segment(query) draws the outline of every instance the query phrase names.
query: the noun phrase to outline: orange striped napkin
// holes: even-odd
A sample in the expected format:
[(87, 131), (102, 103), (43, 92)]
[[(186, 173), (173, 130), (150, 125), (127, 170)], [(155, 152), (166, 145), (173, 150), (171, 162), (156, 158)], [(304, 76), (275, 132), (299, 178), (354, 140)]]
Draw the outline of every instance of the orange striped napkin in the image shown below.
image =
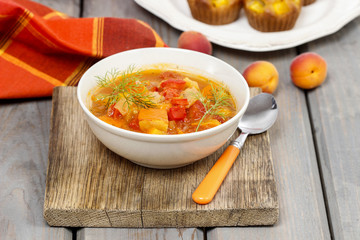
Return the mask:
[(136, 19), (110, 18), (73, 18), (38, 3), (26, 0), (0, 0), (0, 98), (4, 99), (15, 98), (26, 98), (51, 96), (54, 86), (75, 86), (84, 72), (93, 64), (100, 59), (115, 53), (131, 49), (146, 47), (162, 47), (167, 46), (156, 32), (146, 23)]

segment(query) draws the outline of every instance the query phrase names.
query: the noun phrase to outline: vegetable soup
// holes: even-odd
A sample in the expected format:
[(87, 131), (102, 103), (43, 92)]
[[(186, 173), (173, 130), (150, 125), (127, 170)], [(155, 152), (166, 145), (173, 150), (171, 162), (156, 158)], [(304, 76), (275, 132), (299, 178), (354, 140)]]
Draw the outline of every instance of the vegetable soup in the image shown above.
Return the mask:
[(172, 70), (168, 71), (157, 69), (136, 70), (132, 65), (127, 70), (120, 72), (115, 70), (108, 72), (105, 76), (97, 77), (97, 87), (89, 92), (91, 101), (90, 110), (96, 117), (107, 123), (120, 128), (141, 133), (156, 134), (169, 134), (167, 135), (190, 133), (204, 130), (215, 127), (225, 122), (231, 118), (236, 114), (236, 108), (234, 100), (226, 86), (219, 82), (186, 72)]

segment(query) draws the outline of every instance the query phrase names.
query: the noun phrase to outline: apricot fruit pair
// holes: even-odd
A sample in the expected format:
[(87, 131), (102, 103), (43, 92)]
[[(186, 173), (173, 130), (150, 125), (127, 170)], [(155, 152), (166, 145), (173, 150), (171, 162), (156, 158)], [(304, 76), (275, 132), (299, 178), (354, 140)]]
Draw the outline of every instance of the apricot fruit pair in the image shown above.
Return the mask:
[[(303, 89), (311, 89), (315, 88), (319, 86), (325, 81), (327, 74), (327, 64), (325, 60), (319, 55), (313, 52), (308, 52), (299, 55), (293, 59), (290, 65), (290, 76), (293, 83), (296, 86)], [(261, 87), (263, 92), (272, 93), (276, 90), (279, 80), (279, 76), (278, 72), (276, 68), (272, 63), (265, 61), (256, 61), (251, 64), (244, 70), (243, 75), (247, 82), (250, 87)]]

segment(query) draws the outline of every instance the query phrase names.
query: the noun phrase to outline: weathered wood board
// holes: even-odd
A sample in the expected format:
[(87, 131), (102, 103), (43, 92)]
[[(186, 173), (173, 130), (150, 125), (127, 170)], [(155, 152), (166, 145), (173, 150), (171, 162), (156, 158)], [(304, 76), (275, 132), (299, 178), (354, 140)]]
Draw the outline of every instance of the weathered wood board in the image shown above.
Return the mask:
[[(89, 128), (76, 98), (76, 87), (59, 87), (54, 89), (49, 148), (49, 158), (44, 205), (44, 217), (50, 226), (97, 227), (194, 227), (271, 225), (277, 222), (279, 215), (279, 209), (273, 165), (268, 133), (249, 136), (239, 156), (212, 202), (207, 205), (199, 205), (193, 202), (191, 198), (192, 193), (221, 154), (230, 141), (212, 155), (195, 163), (181, 168), (166, 170), (151, 169), (139, 166), (113, 153), (98, 141)], [(256, 94), (257, 89), (252, 89), (252, 94)], [(236, 138), (237, 132), (231, 139)]]

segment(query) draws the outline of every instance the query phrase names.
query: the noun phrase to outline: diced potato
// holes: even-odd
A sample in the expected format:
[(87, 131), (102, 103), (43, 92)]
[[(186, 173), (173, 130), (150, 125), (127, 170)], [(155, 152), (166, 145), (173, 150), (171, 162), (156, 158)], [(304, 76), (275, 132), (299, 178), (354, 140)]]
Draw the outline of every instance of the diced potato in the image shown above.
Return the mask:
[(119, 101), (114, 105), (114, 109), (115, 108), (123, 115), (121, 116), (125, 116), (130, 110), (130, 107), (128, 103), (124, 97), (121, 97)]
[(199, 87), (197, 82), (196, 81), (192, 81), (190, 78), (186, 77), (185, 76), (184, 80), (186, 83), (186, 88), (193, 88), (193, 87), (197, 89), (198, 91), (199, 89)]
[(167, 132), (168, 125), (167, 122), (159, 120), (143, 120), (138, 122), (141, 130), (146, 133), (150, 133), (156, 131), (163, 133), (161, 134), (166, 134)]
[(194, 87), (193, 87), (185, 89), (181, 94), (181, 97), (187, 99), (189, 104), (188, 105), (187, 107), (189, 107), (195, 103), (198, 99), (198, 95), (200, 94), (199, 90), (198, 90)]
[(159, 92), (149, 92), (149, 96), (151, 97), (152, 102), (155, 102), (153, 103), (158, 104), (164, 101), (165, 100), (164, 96), (160, 95)]
[(152, 109), (141, 109), (138, 116), (140, 129), (144, 132), (149, 133), (161, 134), (165, 134), (167, 133), (168, 125), (169, 121), (168, 120), (167, 111), (164, 109), (154, 109), (150, 108)]
[(149, 129), (147, 133), (150, 134), (154, 134), (163, 135), (167, 133), (156, 128), (152, 128), (150, 129)]

